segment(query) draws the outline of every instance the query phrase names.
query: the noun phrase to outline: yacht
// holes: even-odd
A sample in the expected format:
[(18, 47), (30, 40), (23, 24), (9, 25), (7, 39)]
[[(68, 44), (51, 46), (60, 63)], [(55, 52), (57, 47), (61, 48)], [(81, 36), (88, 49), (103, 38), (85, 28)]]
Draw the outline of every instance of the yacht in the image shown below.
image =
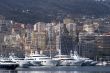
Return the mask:
[(63, 66), (82, 66), (80, 65), (84, 62), (83, 61), (74, 59), (73, 57), (72, 59), (70, 55), (61, 55), (61, 50), (59, 48), (59, 54), (54, 57), (53, 59), (59, 61), (58, 65)]
[(28, 60), (26, 60), (23, 58), (18, 58), (18, 57), (13, 54), (15, 53), (12, 53), (9, 57), (10, 60), (17, 63), (18, 65), (19, 63), (19, 67), (21, 67), (25, 68), (29, 67), (30, 64)]
[(8, 58), (0, 57), (0, 68), (3, 69), (9, 69), (13, 70), (16, 69), (19, 65), (15, 62), (12, 61)]
[(70, 55), (71, 57), (77, 60), (83, 61), (82, 66), (93, 66), (97, 64), (97, 61), (94, 61), (89, 58), (82, 57), (78, 55), (77, 50), (76, 52), (75, 50), (73, 55), (71, 50)]
[(68, 55), (57, 55), (52, 59), (59, 61), (58, 66), (81, 66), (83, 62), (84, 61), (78, 60), (76, 60), (72, 58)]
[(36, 61), (35, 58), (34, 58), (31, 56), (26, 55), (25, 58), (26, 61), (27, 59), (30, 63), (30, 66), (40, 66), (41, 64), (41, 62)]
[(7, 69), (12, 69), (12, 70), (16, 69), (19, 65), (17, 63), (10, 61), (0, 61), (0, 68)]
[(65, 66), (72, 66), (70, 65), (74, 66), (77, 65), (81, 65), (82, 63), (83, 62), (70, 57), (70, 55), (62, 55), (61, 52), (61, 44), (62, 46), (61, 42), (62, 32), (61, 27), (64, 25), (60, 24), (60, 21), (59, 23), (59, 34), (56, 38), (59, 40), (58, 43), (59, 41), (58, 45), (59, 45), (57, 49), (58, 53), (58, 55), (54, 56), (53, 60), (59, 61), (58, 65)]
[(74, 59), (72, 59), (67, 55), (57, 55), (53, 57), (53, 60), (59, 61), (58, 62), (57, 66), (69, 66), (70, 64), (73, 60)]
[(27, 57), (31, 57), (29, 58), (36, 60), (33, 62), (39, 63), (39, 61), (41, 65), (44, 66), (56, 66), (58, 62), (56, 60), (52, 60), (52, 58), (42, 54), (39, 54), (36, 50), (34, 54), (33, 52)]

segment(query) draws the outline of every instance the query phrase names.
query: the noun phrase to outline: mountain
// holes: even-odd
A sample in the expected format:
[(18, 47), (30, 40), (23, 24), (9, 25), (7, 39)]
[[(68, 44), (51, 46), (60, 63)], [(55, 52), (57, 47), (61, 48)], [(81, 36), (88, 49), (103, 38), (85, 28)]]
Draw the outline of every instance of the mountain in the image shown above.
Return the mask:
[(24, 23), (34, 23), (38, 21), (43, 21), (48, 22), (57, 18), (62, 18), (68, 15), (70, 15), (74, 17), (74, 16), (83, 15), (93, 15), (98, 16), (109, 15), (110, 13), (110, 1), (108, 0), (104, 1), (90, 0), (0, 0), (0, 14), (4, 16), (8, 19), (12, 19), (13, 20)]

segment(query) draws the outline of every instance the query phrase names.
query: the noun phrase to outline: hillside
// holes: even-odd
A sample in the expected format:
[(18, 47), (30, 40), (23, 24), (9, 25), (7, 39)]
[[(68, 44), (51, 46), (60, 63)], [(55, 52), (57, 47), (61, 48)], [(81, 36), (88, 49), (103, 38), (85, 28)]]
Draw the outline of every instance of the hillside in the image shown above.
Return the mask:
[(69, 14), (69, 15), (73, 16), (82, 15), (90, 15), (101, 16), (110, 14), (110, 5), (109, 5), (110, 3), (108, 2), (109, 0), (105, 2), (97, 2), (93, 0), (0, 0), (0, 14), (6, 16), (7, 19), (13, 19), (13, 20), (25, 23), (35, 23), (37, 21), (43, 21), (48, 22), (55, 19), (59, 17), (62, 18)]

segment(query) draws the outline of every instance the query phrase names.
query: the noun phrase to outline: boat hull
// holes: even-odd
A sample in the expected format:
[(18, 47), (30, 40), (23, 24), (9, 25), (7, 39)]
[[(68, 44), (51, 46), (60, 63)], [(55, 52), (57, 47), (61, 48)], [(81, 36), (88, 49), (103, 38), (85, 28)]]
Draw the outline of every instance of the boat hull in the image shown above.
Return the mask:
[(0, 64), (0, 68), (3, 69), (14, 70), (20, 65), (16, 64)]
[(59, 63), (57, 62), (59, 61), (53, 60), (49, 59), (51, 60), (45, 60), (41, 61), (41, 65), (46, 66), (55, 66)]
[(30, 61), (21, 61), (23, 60), (17, 62), (19, 65), (19, 67), (26, 68), (28, 68), (30, 63), (28, 62)]
[(82, 66), (96, 66), (97, 62), (91, 61), (87, 61), (83, 63)]
[(73, 60), (70, 64), (70, 66), (81, 66), (82, 65), (84, 61), (77, 60), (75, 61)]
[(30, 66), (41, 66), (41, 62), (34, 61), (30, 61)]
[(69, 60), (60, 60), (58, 66), (82, 66), (80, 65), (84, 62), (83, 61), (79, 61)]

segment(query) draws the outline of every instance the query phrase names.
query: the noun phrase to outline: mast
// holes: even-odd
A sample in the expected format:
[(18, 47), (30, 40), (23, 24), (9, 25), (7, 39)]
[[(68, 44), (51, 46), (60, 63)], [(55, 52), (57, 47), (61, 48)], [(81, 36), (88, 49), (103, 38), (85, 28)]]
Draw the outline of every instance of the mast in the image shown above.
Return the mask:
[(52, 54), (51, 50), (52, 46), (51, 44), (52, 42), (51, 41), (52, 37), (51, 39), (52, 35), (51, 37), (52, 31), (52, 24), (50, 22), (48, 32), (49, 39), (48, 46), (49, 46), (50, 58), (52, 58), (52, 57), (51, 53)]
[(59, 21), (59, 50), (58, 51), (60, 56), (61, 54), (61, 23)]
[(79, 31), (76, 27), (76, 47), (75, 52), (76, 50), (79, 54), (80, 52), (80, 46), (79, 35)]

